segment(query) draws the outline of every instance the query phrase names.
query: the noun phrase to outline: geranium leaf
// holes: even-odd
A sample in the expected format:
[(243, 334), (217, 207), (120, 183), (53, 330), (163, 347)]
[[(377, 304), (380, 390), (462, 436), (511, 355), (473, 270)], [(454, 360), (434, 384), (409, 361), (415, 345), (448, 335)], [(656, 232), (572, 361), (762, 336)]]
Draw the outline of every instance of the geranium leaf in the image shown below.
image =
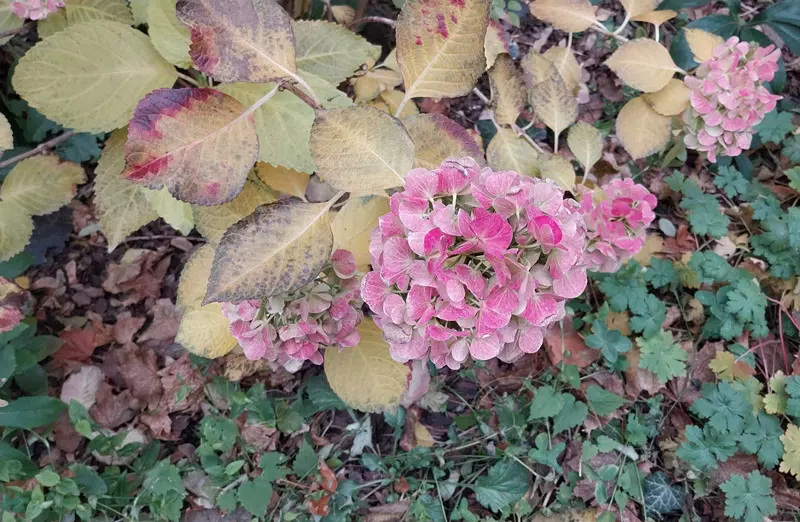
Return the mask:
[(14, 205), (23, 212), (30, 215), (44, 215), (54, 212), (71, 201), (76, 193), (77, 185), (86, 182), (85, 170), (78, 164), (70, 162), (61, 162), (56, 156), (44, 155), (25, 159), (16, 164), (8, 175), (0, 188), (0, 199)]
[(420, 114), (403, 119), (403, 123), (415, 146), (415, 157), (413, 166), (430, 169), (438, 168), (445, 159), (452, 157), (472, 157), (481, 165), (485, 164), (482, 151), (468, 132), (456, 122), (442, 115), (434, 114)]
[(645, 92), (655, 92), (664, 88), (672, 78), (675, 72), (680, 70), (673, 61), (667, 49), (661, 44), (650, 39), (640, 38), (624, 43), (604, 64), (610, 68), (628, 85)]
[(629, 101), (621, 110), (616, 120), (616, 132), (625, 149), (633, 159), (639, 159), (659, 151), (665, 147), (671, 136), (671, 119), (658, 113), (651, 108), (641, 96)]

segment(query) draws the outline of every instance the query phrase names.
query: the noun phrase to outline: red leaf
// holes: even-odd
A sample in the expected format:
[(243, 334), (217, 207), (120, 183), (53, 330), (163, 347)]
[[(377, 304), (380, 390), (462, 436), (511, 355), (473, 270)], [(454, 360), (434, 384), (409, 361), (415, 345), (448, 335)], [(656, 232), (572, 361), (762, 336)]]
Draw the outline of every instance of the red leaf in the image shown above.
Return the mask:
[(320, 460), (319, 467), (319, 471), (322, 478), (320, 484), (322, 488), (330, 493), (334, 493), (338, 486), (338, 481), (336, 478), (334, 473), (324, 460)]

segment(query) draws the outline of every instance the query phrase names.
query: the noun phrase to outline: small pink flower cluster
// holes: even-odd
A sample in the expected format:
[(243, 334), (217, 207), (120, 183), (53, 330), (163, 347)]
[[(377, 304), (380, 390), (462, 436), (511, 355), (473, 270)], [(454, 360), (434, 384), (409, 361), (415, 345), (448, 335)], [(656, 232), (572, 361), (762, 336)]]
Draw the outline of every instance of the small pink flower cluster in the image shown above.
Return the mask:
[(262, 301), (254, 300), (223, 304), (223, 313), (230, 322), (230, 329), (249, 360), (263, 359), (280, 364), (290, 371), (297, 371), (306, 359), (316, 364), (323, 364), (321, 348), (354, 347), (360, 339), (356, 328), (363, 318), (359, 296), (359, 280), (355, 276), (356, 267), (354, 257), (349, 251), (339, 249), (332, 254), (330, 263), (317, 279), (292, 294), (273, 296)]
[(632, 179), (615, 179), (591, 191), (585, 188), (581, 201), (581, 210), (585, 218), (587, 230), (587, 242), (584, 262), (589, 270), (609, 273), (617, 271), (623, 263), (638, 253), (644, 245), (646, 229), (655, 218), (653, 210), (657, 204), (657, 198), (643, 186), (636, 184)]
[(580, 296), (587, 284), (586, 270), (582, 263), (586, 230), (578, 202), (566, 198), (556, 183), (480, 167), (470, 158), (455, 160), (447, 160), (437, 170), (414, 169), (407, 174), (404, 190), (391, 196), (389, 213), (381, 217), (372, 235), (370, 246), (372, 269), (362, 280), (361, 296), (375, 314), (394, 359), (404, 361), (430, 358), (439, 367), (458, 368), (469, 357), (478, 360), (499, 359), (510, 362), (525, 353), (534, 353), (541, 347), (546, 327), (565, 316), (564, 300)]
[(772, 94), (763, 86), (763, 82), (771, 81), (778, 69), (779, 50), (773, 45), (761, 47), (740, 41), (737, 37), (731, 37), (724, 43), (717, 46), (713, 52), (713, 57), (699, 66), (693, 76), (686, 75), (684, 82), (691, 91), (690, 98), (691, 106), (682, 114), (686, 132), (684, 140), (688, 148), (707, 152), (709, 161), (715, 164), (717, 155), (737, 156), (750, 147), (755, 125), (762, 121), (765, 115), (773, 110), (781, 97)]
[(0, 276), (0, 333), (5, 333), (14, 329), (24, 319), (25, 315), (24, 310), (28, 308), (31, 300), (30, 295), (26, 292), (14, 282)]
[(18, 18), (23, 19), (42, 20), (66, 5), (64, 0), (11, 0), (10, 5), (11, 10)]

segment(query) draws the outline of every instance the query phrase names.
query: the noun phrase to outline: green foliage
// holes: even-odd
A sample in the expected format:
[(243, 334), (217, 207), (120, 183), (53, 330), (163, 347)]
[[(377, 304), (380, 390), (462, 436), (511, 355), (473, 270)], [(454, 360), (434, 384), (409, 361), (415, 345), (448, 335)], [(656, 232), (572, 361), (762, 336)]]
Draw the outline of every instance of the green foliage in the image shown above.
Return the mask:
[(764, 518), (777, 513), (777, 507), (774, 498), (771, 493), (772, 481), (757, 471), (753, 471), (747, 477), (740, 475), (734, 475), (720, 486), (725, 495), (725, 514), (745, 522), (761, 522)]
[(617, 330), (610, 330), (604, 322), (599, 320), (595, 320), (592, 329), (592, 334), (586, 337), (586, 342), (588, 346), (594, 349), (600, 350), (604, 357), (610, 364), (615, 364), (620, 354), (628, 352), (631, 348), (632, 344), (630, 340)]
[(548, 433), (541, 433), (535, 437), (535, 448), (529, 452), (529, 457), (535, 462), (552, 467), (557, 473), (561, 473), (562, 469), (557, 460), (566, 448), (566, 443), (562, 442), (552, 445)]
[(654, 257), (650, 260), (650, 265), (645, 275), (646, 280), (656, 289), (675, 286), (679, 281), (679, 275), (673, 262), (667, 259), (662, 259)]
[(530, 407), (529, 420), (551, 418), (557, 415), (564, 408), (566, 394), (556, 392), (554, 386), (542, 386), (537, 389)]
[(630, 261), (614, 274), (597, 274), (593, 276), (600, 281), (600, 289), (606, 297), (612, 311), (621, 312), (629, 309), (634, 312), (644, 307), (648, 294), (645, 279), (639, 263), (635, 261)]
[(683, 504), (684, 492), (677, 487), (670, 484), (667, 474), (659, 471), (651, 474), (645, 478), (643, 482), (644, 504), (648, 511), (654, 512), (662, 515), (679, 510)]
[(604, 416), (609, 415), (621, 407), (625, 403), (624, 399), (620, 396), (595, 385), (590, 385), (586, 391), (586, 395), (590, 408), (599, 415)]
[(588, 408), (585, 403), (578, 401), (570, 394), (565, 394), (564, 399), (564, 404), (561, 410), (554, 420), (553, 425), (553, 433), (559, 433), (563, 431), (577, 427), (582, 425), (588, 415)]
[(688, 358), (688, 353), (682, 349), (678, 343), (674, 342), (672, 333), (661, 329), (657, 334), (647, 338), (636, 338), (641, 351), (639, 366), (655, 374), (661, 383), (665, 383), (675, 377), (686, 375), (686, 362)]
[(792, 113), (786, 112), (781, 112), (776, 108), (765, 116), (763, 120), (754, 128), (764, 142), (780, 143), (789, 132), (793, 131), (795, 127), (792, 122)]
[(510, 459), (504, 459), (489, 468), (488, 475), (480, 477), (472, 488), (479, 503), (495, 512), (500, 512), (506, 510), (521, 498), (527, 492), (529, 485), (529, 472), (518, 463)]
[(759, 222), (763, 233), (752, 236), (751, 240), (753, 251), (757, 256), (762, 257), (769, 263), (771, 273), (775, 276), (781, 278), (788, 278), (800, 273), (800, 209), (793, 207), (786, 212), (771, 213)]
[(759, 462), (768, 469), (775, 468), (783, 455), (783, 444), (779, 438), (783, 433), (780, 422), (777, 417), (761, 412), (756, 416), (751, 416), (743, 434), (739, 438), (739, 443), (742, 449), (748, 453), (757, 455)]
[(714, 179), (714, 184), (719, 188), (730, 198), (748, 193), (750, 182), (745, 179), (741, 172), (732, 166), (727, 167), (720, 167), (718, 172)]
[(690, 410), (701, 418), (708, 420), (708, 425), (720, 432), (734, 435), (742, 432), (746, 424), (752, 415), (752, 409), (744, 395), (732, 387), (730, 383), (722, 381), (716, 384), (707, 383), (703, 385), (701, 398), (694, 402)]
[(666, 306), (662, 300), (652, 294), (648, 294), (643, 307), (633, 311), (634, 314), (630, 321), (631, 329), (635, 332), (640, 333), (646, 338), (653, 336), (661, 329), (661, 325), (664, 321), (666, 317)]
[(715, 196), (709, 194), (705, 194), (695, 181), (687, 178), (676, 170), (674, 173), (665, 179), (668, 186), (677, 192), (682, 193), (683, 197), (680, 203), (680, 207), (687, 211), (687, 217), (693, 232), (700, 235), (709, 235), (715, 238), (719, 238), (726, 234), (730, 223), (729, 218), (720, 211), (720, 206)]
[(693, 425), (687, 427), (685, 431), (686, 441), (680, 445), (676, 453), (677, 457), (684, 461), (690, 466), (700, 471), (707, 472), (713, 469), (719, 462), (723, 462), (735, 454), (737, 447), (735, 439), (726, 434), (721, 433), (707, 424), (703, 429)]

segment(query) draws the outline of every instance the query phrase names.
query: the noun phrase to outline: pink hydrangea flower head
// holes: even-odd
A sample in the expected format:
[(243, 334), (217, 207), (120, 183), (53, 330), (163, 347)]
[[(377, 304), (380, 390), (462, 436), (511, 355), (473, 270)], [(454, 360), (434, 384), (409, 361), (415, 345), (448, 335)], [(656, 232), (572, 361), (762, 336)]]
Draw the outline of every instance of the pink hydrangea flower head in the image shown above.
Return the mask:
[(690, 105), (682, 115), (685, 129), (684, 142), (688, 148), (706, 152), (710, 162), (715, 163), (717, 156), (737, 156), (750, 147), (755, 125), (761, 122), (766, 114), (772, 111), (781, 97), (770, 93), (763, 84), (772, 80), (778, 69), (780, 50), (771, 45), (764, 47), (740, 41), (737, 37), (732, 37), (714, 49), (712, 58), (703, 63), (694, 71), (694, 75), (688, 75), (683, 79), (690, 91)]
[(65, 6), (64, 0), (11, 0), (10, 6), (11, 11), (19, 18), (25, 20), (25, 19), (40, 20), (44, 19), (61, 8)]
[(655, 218), (654, 209), (657, 203), (657, 198), (643, 186), (630, 179), (615, 179), (593, 190), (584, 189), (581, 201), (581, 210), (585, 219), (587, 230), (587, 241), (584, 262), (589, 270), (604, 272), (616, 272), (623, 262), (636, 255), (644, 246), (646, 229)]
[(567, 197), (554, 182), (479, 167), (473, 159), (448, 159), (436, 170), (415, 169), (407, 174), (404, 189), (390, 196), (390, 212), (381, 218), (371, 237), (370, 249), (372, 269), (361, 281), (361, 297), (372, 310), (395, 359), (402, 362), (430, 359), (439, 367), (459, 368), (467, 359), (486, 360), (502, 356), (506, 361), (540, 349), (547, 326), (564, 317), (566, 300), (580, 295), (586, 287), (586, 268), (582, 262), (586, 231), (579, 203)]
[(248, 300), (236, 303), (223, 303), (222, 308), (223, 313), (230, 323), (230, 331), (239, 343), (247, 358), (252, 360), (265, 359), (273, 365), (281, 366), (290, 371), (297, 371), (306, 359), (317, 365), (323, 362), (322, 350), (356, 346), (360, 339), (356, 329), (363, 317), (358, 278), (356, 276), (355, 261), (351, 252), (340, 249), (331, 254), (330, 262), (316, 279), (299, 290), (258, 300)]
[(0, 276), (0, 333), (6, 333), (16, 328), (25, 316), (25, 310), (29, 308), (31, 299), (30, 294), (26, 292), (14, 282)]

